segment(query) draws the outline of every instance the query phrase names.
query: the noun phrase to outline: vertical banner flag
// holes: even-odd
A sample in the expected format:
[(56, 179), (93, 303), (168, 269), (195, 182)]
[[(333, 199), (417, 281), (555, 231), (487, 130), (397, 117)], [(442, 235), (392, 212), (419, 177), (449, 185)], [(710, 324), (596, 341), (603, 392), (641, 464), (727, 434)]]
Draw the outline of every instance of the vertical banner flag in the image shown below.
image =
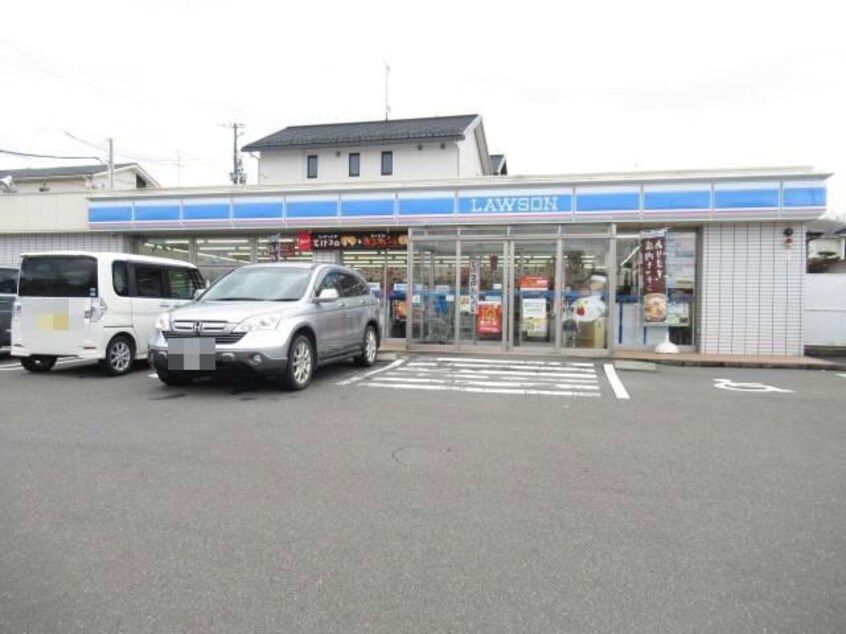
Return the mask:
[(667, 230), (644, 231), (640, 233), (642, 293), (643, 297), (644, 322), (648, 325), (665, 325), (667, 318), (666, 252), (666, 240)]
[(478, 305), (480, 293), (480, 260), (479, 256), (471, 256), (470, 261), (470, 266), (468, 278), (468, 285), (470, 293), (470, 312), (473, 314), (477, 314), (478, 310)]

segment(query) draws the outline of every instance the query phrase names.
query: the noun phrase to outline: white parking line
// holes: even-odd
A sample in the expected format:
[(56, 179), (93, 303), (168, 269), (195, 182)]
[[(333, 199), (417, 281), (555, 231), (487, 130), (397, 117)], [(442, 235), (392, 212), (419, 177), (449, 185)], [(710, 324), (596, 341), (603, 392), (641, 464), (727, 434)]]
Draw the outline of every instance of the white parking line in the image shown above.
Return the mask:
[(629, 400), (630, 396), (619, 378), (613, 365), (611, 364), (604, 364), (604, 370), (615, 394), (618, 399)]
[(370, 377), (397, 367), (404, 363), (406, 359), (402, 358), (397, 360), (385, 367), (374, 370), (364, 374), (359, 374), (343, 381), (336, 383), (336, 385), (344, 386), (349, 385)]
[(598, 397), (601, 395), (596, 392), (579, 392), (546, 390), (526, 389), (498, 389), (452, 385), (418, 385), (382, 383), (378, 380), (363, 384), (369, 387), (376, 387), (400, 389), (417, 389), (447, 391), (456, 391), (476, 393), (485, 393), (519, 395), (546, 395), (580, 397)]
[(839, 376), (843, 378), (846, 378), (846, 373), (838, 373), (837, 376)]

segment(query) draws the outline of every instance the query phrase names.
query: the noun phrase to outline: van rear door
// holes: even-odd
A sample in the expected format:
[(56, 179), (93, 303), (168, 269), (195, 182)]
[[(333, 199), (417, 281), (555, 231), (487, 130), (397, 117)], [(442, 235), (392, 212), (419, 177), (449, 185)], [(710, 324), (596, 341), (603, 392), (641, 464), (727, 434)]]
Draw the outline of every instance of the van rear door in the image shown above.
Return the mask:
[(61, 356), (81, 354), (84, 349), (98, 292), (98, 263), (96, 258), (89, 256), (63, 255), (37, 255), (23, 257), (21, 265), (20, 285), (18, 290), (20, 313), (17, 323), (20, 330), (14, 344), (23, 346), (29, 353)]

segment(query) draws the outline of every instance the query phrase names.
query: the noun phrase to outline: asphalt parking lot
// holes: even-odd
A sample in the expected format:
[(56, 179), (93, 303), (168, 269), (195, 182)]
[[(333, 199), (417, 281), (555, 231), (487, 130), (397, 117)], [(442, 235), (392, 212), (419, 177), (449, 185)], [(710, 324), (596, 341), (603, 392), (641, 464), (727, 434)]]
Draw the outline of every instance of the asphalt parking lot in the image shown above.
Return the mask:
[(29, 375), (0, 358), (0, 632), (476, 632), (839, 632), (846, 629), (846, 428), (846, 372), (660, 367), (654, 372), (618, 371), (616, 385), (602, 360), (468, 357), (446, 354), (401, 356), (364, 372), (346, 363), (322, 369), (307, 391), (287, 394), (265, 383), (206, 381), (182, 388), (166, 388), (143, 367), (125, 378), (103, 378), (91, 364), (66, 363), (47, 375)]

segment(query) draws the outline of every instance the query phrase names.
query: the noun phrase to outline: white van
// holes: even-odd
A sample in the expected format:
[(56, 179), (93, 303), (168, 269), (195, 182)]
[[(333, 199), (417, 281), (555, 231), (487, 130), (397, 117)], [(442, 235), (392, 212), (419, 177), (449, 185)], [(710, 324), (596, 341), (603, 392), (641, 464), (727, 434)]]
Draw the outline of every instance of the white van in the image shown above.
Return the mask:
[(121, 375), (131, 371), (133, 359), (146, 359), (148, 342), (153, 333), (157, 316), (167, 310), (193, 301), (196, 291), (205, 287), (201, 274), (192, 264), (175, 260), (119, 253), (61, 252), (22, 254), (18, 295), (13, 311), (11, 355), (20, 358), (22, 366), (32, 372), (47, 372), (53, 367), (58, 357), (98, 360), (102, 371), (110, 375)]

